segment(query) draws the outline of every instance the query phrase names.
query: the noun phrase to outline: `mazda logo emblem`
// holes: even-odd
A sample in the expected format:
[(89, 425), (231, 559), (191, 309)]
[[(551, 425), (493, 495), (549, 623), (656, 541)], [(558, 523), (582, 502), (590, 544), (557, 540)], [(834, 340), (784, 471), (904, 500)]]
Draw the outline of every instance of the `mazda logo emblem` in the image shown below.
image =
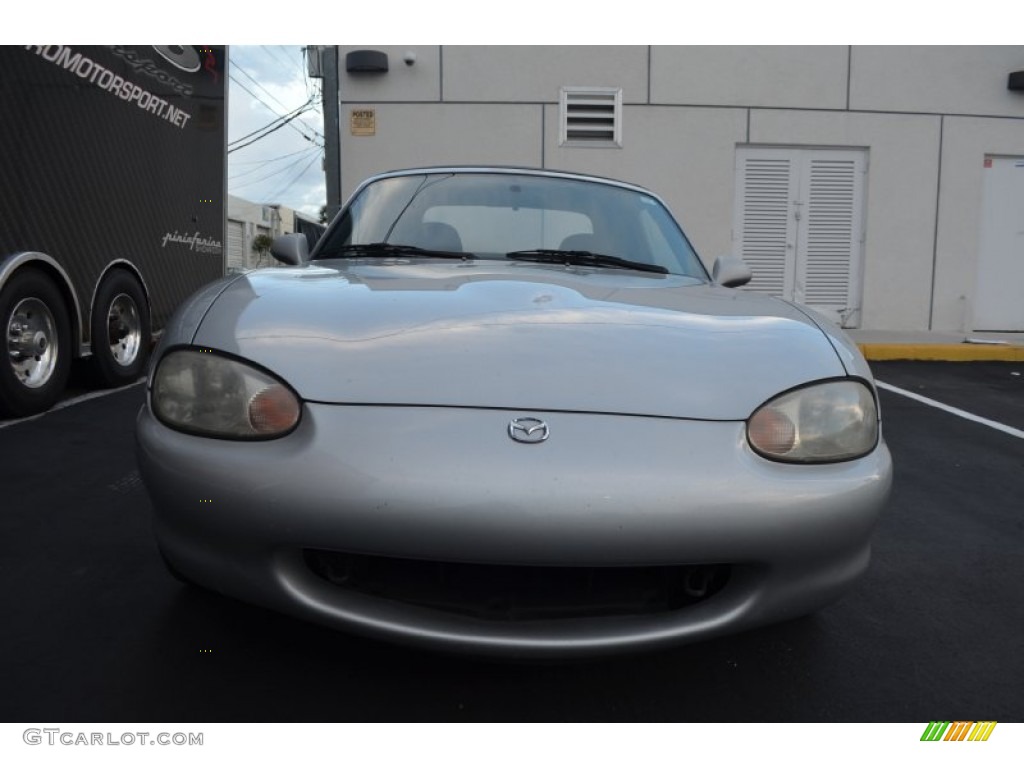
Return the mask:
[(534, 418), (516, 418), (511, 421), (508, 426), (508, 431), (509, 437), (515, 441), (523, 443), (532, 444), (541, 443), (547, 440), (549, 436), (549, 427), (544, 421)]

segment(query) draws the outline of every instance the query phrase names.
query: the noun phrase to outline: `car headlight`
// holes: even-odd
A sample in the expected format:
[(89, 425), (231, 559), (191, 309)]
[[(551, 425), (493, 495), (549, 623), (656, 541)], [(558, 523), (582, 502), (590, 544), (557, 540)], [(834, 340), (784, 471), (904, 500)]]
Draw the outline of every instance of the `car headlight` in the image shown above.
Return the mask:
[(190, 348), (171, 351), (159, 361), (153, 377), (151, 400), (152, 410), (158, 419), (174, 429), (206, 436), (239, 439), (267, 439), (281, 436), (292, 430), (300, 419), (301, 407), (298, 398), (289, 387), (269, 374), (252, 366), (209, 350)]
[(846, 379), (814, 384), (778, 396), (758, 408), (747, 422), (747, 439), (755, 451), (766, 458), (778, 461), (801, 463), (820, 463), (844, 461), (861, 457), (873, 450), (878, 440), (878, 411), (873, 394), (867, 385), (859, 380)]

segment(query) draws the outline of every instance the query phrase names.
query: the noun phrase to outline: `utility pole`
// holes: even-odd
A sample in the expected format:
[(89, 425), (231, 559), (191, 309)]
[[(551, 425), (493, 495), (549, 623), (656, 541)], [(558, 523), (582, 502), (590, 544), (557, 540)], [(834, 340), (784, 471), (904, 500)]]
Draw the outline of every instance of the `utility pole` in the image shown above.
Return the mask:
[(322, 102), (324, 118), (325, 153), (324, 166), (326, 189), (326, 220), (330, 222), (340, 209), (342, 204), (341, 193), (340, 109), (340, 86), (338, 62), (339, 53), (337, 46), (316, 46), (319, 60), (319, 72), (310, 71), (310, 75), (322, 77)]

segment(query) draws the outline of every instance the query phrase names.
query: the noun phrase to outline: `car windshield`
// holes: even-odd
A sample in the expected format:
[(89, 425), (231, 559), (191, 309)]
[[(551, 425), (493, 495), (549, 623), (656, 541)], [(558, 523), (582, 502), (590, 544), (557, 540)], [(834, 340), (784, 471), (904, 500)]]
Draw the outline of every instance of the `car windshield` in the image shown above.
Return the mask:
[(397, 176), (380, 179), (364, 187), (328, 231), (312, 258), (319, 259), (346, 257), (430, 256), (432, 251), (447, 258), (460, 254), (473, 259), (505, 259), (564, 263), (684, 275), (704, 280), (708, 277), (690, 243), (664, 206), (653, 196), (638, 191), (595, 181), (525, 174), (456, 172)]

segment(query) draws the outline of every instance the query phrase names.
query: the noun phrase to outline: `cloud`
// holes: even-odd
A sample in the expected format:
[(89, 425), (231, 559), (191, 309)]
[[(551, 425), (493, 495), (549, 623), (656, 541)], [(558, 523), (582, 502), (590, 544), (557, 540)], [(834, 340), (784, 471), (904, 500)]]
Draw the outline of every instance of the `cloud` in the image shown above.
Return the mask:
[[(320, 97), (320, 81), (307, 77), (302, 46), (231, 46), (229, 50), (229, 121), (228, 190), (230, 194), (258, 203), (282, 204), (316, 219), (326, 197), (323, 167), (323, 121)], [(287, 124), (279, 125), (281, 118), (303, 108), (303, 112)]]

